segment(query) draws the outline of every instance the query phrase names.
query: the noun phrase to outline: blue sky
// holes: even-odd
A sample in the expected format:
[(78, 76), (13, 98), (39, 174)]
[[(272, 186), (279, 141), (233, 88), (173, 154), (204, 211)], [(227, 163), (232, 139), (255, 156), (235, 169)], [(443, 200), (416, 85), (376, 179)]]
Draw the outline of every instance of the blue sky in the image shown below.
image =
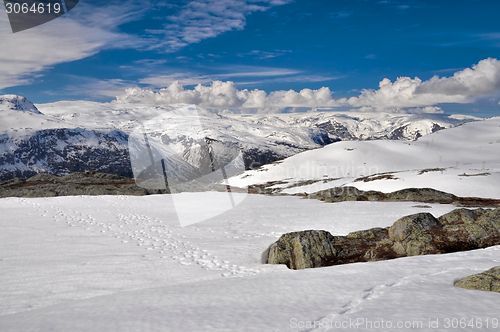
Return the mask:
[[(127, 88), (136, 88), (122, 99), (129, 100), (199, 103), (204, 106), (258, 109), (271, 112), (281, 111), (287, 107), (329, 107), (333, 109), (406, 110), (413, 112), (433, 112), (460, 113), (484, 116), (500, 115), (500, 65), (495, 59), (500, 59), (500, 0), (383, 1), (361, 0), (270, 0), (262, 1), (240, 0), (151, 1), (82, 1), (65, 16), (30, 30), (12, 34), (5, 14), (0, 15), (0, 38), (4, 46), (0, 51), (0, 92), (22, 95), (36, 103), (80, 99), (111, 102)], [(154, 94), (145, 99), (143, 90), (168, 88), (176, 80), (178, 85), (159, 96)], [(185, 97), (198, 83), (210, 88), (213, 81), (223, 81), (216, 87), (196, 91), (198, 97)], [(254, 94), (240, 93), (244, 89), (264, 91), (266, 96)], [(378, 85), (385, 79), (392, 81), (383, 88)], [(214, 102), (214, 95), (228, 94)], [(304, 89), (312, 89), (311, 93), (299, 93)], [(290, 89), (297, 93), (284, 95)], [(185, 89), (179, 94), (179, 84)], [(399, 77), (408, 78), (394, 83)]]

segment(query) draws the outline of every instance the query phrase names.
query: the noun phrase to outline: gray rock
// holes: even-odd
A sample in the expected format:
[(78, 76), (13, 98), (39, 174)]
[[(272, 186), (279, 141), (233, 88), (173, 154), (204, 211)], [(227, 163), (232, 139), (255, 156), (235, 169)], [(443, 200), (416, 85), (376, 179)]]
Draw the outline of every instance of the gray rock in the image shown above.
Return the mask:
[(455, 283), (455, 286), (466, 289), (486, 291), (500, 292), (500, 265), (491, 269), (481, 273), (464, 278)]
[[(328, 202), (357, 201), (375, 201), (392, 202), (409, 201), (429, 203), (454, 204), (458, 206), (477, 207), (500, 207), (500, 200), (496, 199), (488, 199), (473, 197), (458, 197), (452, 194), (429, 188), (409, 188), (389, 193), (384, 193), (377, 191), (364, 191), (360, 190), (355, 187), (345, 186), (347, 187), (337, 187), (324, 190), (309, 194), (297, 194), (308, 199), (316, 199)], [(365, 177), (359, 178), (355, 181), (361, 181), (368, 182), (373, 180), (374, 176)], [(393, 175), (386, 173), (382, 173), (377, 177), (389, 177)], [(267, 192), (266, 184), (261, 188), (261, 192)], [(275, 191), (271, 194), (280, 194)], [(270, 182), (268, 186), (273, 186)]]
[(479, 209), (475, 210), (457, 209), (436, 219), (431, 213), (419, 213), (403, 217), (398, 220), (388, 229), (378, 228), (353, 232), (346, 236), (333, 236), (325, 231), (304, 231), (285, 234), (270, 247), (267, 261), (271, 264), (284, 264), (293, 269), (327, 266), (357, 262), (377, 261), (409, 256), (429, 254), (438, 254), (483, 248), (500, 244), (500, 208), (493, 210)]
[(269, 249), (268, 264), (285, 264), (292, 269), (301, 269), (324, 266), (333, 257), (337, 256), (337, 251), (333, 246), (337, 241), (337, 237), (332, 236), (329, 232), (325, 231), (310, 230), (308, 231), (295, 232), (282, 235), (279, 240), (272, 245)]
[(419, 255), (433, 250), (434, 249), (431, 243), (433, 238), (428, 232), (434, 227), (442, 228), (442, 224), (431, 213), (419, 213), (401, 218), (392, 225), (389, 229), (389, 239), (395, 242), (393, 249), (399, 254), (403, 254), (408, 256)]

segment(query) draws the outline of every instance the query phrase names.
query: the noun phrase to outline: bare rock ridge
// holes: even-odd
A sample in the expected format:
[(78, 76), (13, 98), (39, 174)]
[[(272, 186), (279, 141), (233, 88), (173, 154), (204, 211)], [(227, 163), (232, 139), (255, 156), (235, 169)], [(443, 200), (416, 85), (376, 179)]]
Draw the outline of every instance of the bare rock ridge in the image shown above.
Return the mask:
[(467, 278), (462, 279), (455, 283), (455, 286), (466, 289), (486, 291), (500, 292), (500, 266), (496, 266), (484, 272), (466, 277)]
[(475, 197), (459, 197), (449, 193), (430, 188), (408, 188), (388, 193), (384, 193), (377, 191), (363, 191), (353, 187), (336, 187), (303, 196), (309, 199), (318, 199), (322, 201), (329, 202), (356, 201), (370, 201), (391, 202), (410, 201), (430, 203), (453, 204), (462, 207), (500, 207), (500, 199), (494, 199)]
[(387, 228), (377, 228), (350, 233), (346, 236), (334, 236), (323, 230), (309, 230), (284, 234), (274, 243), (270, 246), (267, 263), (272, 264), (284, 264), (291, 269), (301, 269), (336, 265), (359, 262), (378, 261), (418, 255), (447, 253), (484, 248), (500, 244), (500, 207), (494, 210), (488, 209), (481, 209), (472, 210), (461, 208), (452, 211), (438, 218), (429, 213), (419, 213), (403, 217)]
[(18, 178), (0, 182), (0, 198), (7, 197), (47, 197), (64, 196), (87, 195), (146, 195), (156, 193), (136, 186), (134, 179), (129, 178), (113, 174), (90, 172), (85, 173), (77, 172), (69, 175), (60, 177), (50, 174), (38, 174), (28, 179)]
[[(426, 203), (431, 203), (452, 204), (462, 207), (500, 207), (500, 199), (495, 199), (475, 197), (459, 197), (452, 194), (429, 188), (408, 188), (388, 193), (383, 193), (379, 191), (366, 191), (360, 190), (355, 187), (346, 186), (344, 187), (336, 187), (309, 194), (294, 194), (294, 196), (300, 196), (306, 199), (317, 199), (329, 203), (333, 203), (347, 201), (368, 201), (391, 202), (397, 202), (410, 201)], [(265, 185), (259, 185), (249, 186), (248, 192), (253, 193), (276, 195), (288, 195), (273, 191), (272, 185), (277, 183), (269, 183)]]
[[(57, 176), (45, 173), (36, 175), (28, 179), (20, 178), (16, 178), (0, 182), (0, 198), (9, 197), (45, 197), (68, 196), (90, 195), (94, 196), (105, 195), (127, 195), (140, 196), (154, 194), (170, 194), (170, 189), (146, 189), (137, 185), (135, 179), (112, 174), (93, 172), (76, 172), (65, 176)], [(180, 192), (205, 191), (226, 191), (226, 185), (194, 183), (176, 184)], [(237, 188), (231, 190), (236, 192)]]

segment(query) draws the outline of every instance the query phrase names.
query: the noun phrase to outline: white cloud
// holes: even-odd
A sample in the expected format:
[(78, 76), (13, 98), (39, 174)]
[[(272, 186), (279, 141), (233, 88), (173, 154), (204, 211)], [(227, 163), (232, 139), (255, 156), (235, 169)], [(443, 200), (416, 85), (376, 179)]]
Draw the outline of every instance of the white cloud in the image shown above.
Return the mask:
[(417, 93), (421, 94), (432, 93), (438, 93), (451, 96), (464, 95), (470, 96), (475, 95), (487, 95), (492, 93), (500, 88), (500, 60), (489, 58), (479, 62), (471, 68), (467, 68), (461, 71), (457, 72), (451, 77), (440, 78), (436, 76), (425, 82), (418, 88)]
[(285, 5), (293, 0), (196, 0), (188, 3), (175, 15), (167, 17), (170, 23), (165, 25), (165, 29), (155, 30), (148, 30), (148, 32), (164, 37), (163, 41), (158, 43), (150, 48), (161, 49), (167, 52), (174, 52), (190, 44), (199, 42), (202, 40), (215, 37), (225, 32), (236, 30), (242, 30), (246, 24), (246, 16), (254, 12), (265, 11), (274, 6)]
[(142, 42), (136, 38), (114, 31), (117, 26), (131, 19), (129, 14), (131, 6), (124, 3), (120, 6), (112, 6), (96, 8), (81, 2), (78, 6), (78, 11), (74, 10), (64, 16), (35, 28), (13, 34), (5, 11), (0, 11), (0, 37), (2, 50), (0, 54), (0, 89), (7, 87), (29, 83), (34, 78), (41, 75), (43, 71), (59, 63), (69, 62), (92, 56), (104, 48), (136, 46)]
[[(138, 88), (128, 89), (125, 94), (117, 97), (117, 102), (123, 102), (161, 104), (184, 103), (194, 104), (210, 108), (237, 108), (254, 112), (279, 112), (291, 108), (324, 108), (353, 107), (362, 111), (374, 111), (420, 113), (443, 113), (442, 109), (436, 105), (443, 103), (469, 103), (475, 100), (478, 96), (490, 95), (500, 91), (500, 60), (488, 58), (469, 68), (456, 72), (453, 76), (440, 78), (436, 76), (426, 81), (417, 78), (401, 77), (393, 82), (386, 78), (380, 82), (378, 90), (362, 90), (358, 97), (332, 99), (332, 93), (328, 87), (323, 87), (317, 90), (304, 89), (299, 92), (291, 90), (287, 91), (281, 90), (268, 93), (262, 90), (238, 90), (233, 82), (213, 81), (211, 85), (205, 86), (199, 84), (193, 89), (185, 89), (180, 81), (169, 82), (170, 86), (157, 92), (150, 90)], [(166, 77), (167, 81), (176, 77)], [(200, 78), (206, 81), (207, 77)]]
[(478, 64), (455, 73), (452, 77), (447, 77), (439, 78), (437, 75), (424, 82), (417, 77), (413, 79), (409, 77), (400, 77), (393, 83), (387, 78), (379, 82), (379, 90), (363, 90), (360, 96), (349, 98), (348, 104), (355, 107), (368, 106), (378, 108), (397, 107), (401, 108), (410, 107), (423, 107), (436, 105), (442, 103), (469, 103), (475, 100), (476, 96), (488, 95), (500, 89), (500, 60), (489, 58), (479, 62)]
[(125, 94), (117, 97), (117, 102), (130, 103), (168, 104), (183, 103), (194, 104), (211, 108), (233, 108), (254, 109), (267, 108), (276, 110), (288, 107), (315, 107), (318, 105), (332, 107), (342, 106), (339, 101), (332, 99), (331, 92), (327, 86), (317, 90), (305, 89), (298, 92), (292, 90), (286, 91), (276, 91), (269, 94), (262, 90), (238, 90), (235, 86), (233, 82), (214, 81), (210, 86), (197, 85), (193, 90), (185, 89), (180, 82), (177, 81), (170, 84), (167, 88), (159, 90), (158, 92), (137, 88), (127, 89)]

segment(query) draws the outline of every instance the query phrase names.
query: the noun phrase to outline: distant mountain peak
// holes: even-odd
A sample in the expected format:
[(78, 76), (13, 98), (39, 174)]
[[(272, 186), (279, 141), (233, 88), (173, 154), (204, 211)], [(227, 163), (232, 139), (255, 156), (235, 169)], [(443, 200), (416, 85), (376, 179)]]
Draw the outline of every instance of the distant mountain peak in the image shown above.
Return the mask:
[(10, 94), (12, 95), (0, 95), (0, 110), (6, 109), (32, 113), (37, 114), (42, 114), (36, 107), (33, 103), (26, 98), (21, 96)]

